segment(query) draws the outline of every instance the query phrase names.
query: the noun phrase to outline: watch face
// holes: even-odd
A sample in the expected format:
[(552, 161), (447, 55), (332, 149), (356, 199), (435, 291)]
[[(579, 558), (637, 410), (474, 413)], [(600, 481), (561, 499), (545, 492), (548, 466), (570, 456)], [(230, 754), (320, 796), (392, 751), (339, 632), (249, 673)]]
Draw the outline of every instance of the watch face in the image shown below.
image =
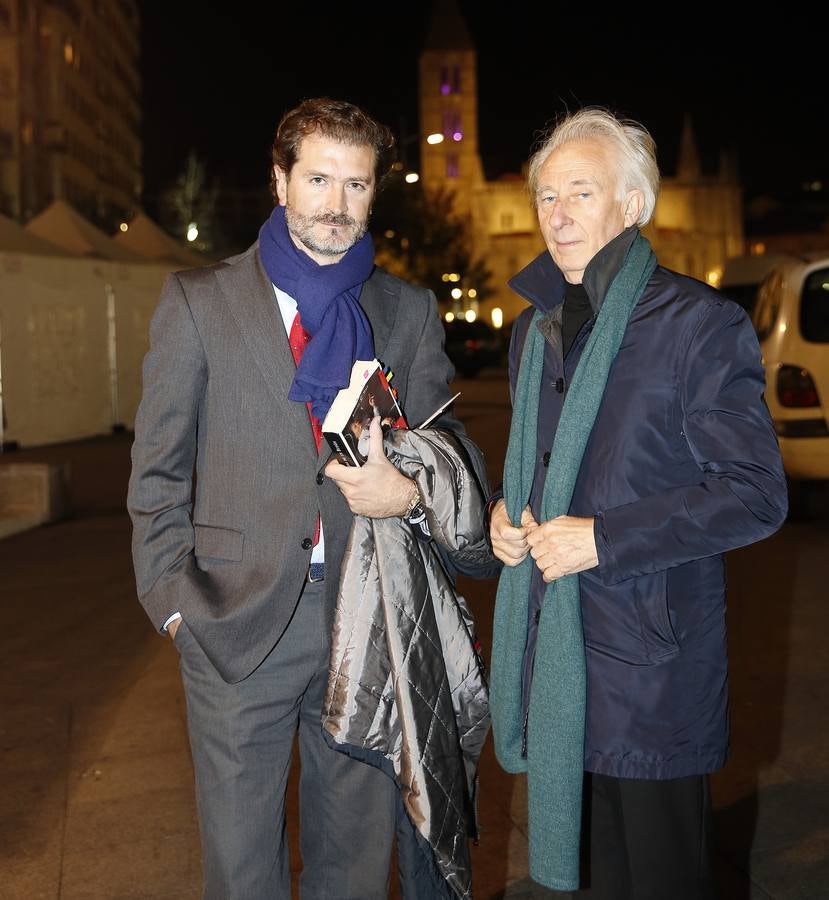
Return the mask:
[(414, 510), (422, 506), (422, 499), (418, 490), (410, 502), (405, 516), (409, 517), (413, 514)]

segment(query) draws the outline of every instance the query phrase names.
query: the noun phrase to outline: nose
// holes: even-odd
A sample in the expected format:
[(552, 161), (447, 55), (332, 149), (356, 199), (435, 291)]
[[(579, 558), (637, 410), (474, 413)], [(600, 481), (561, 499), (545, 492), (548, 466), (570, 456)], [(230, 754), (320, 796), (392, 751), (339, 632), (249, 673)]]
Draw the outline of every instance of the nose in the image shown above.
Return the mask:
[(548, 213), (548, 218), (550, 223), (553, 228), (559, 228), (572, 223), (573, 220), (569, 216), (562, 201), (557, 199), (553, 201), (552, 206)]
[(343, 213), (347, 211), (348, 206), (345, 185), (332, 182), (328, 192), (327, 205), (330, 210), (335, 213)]

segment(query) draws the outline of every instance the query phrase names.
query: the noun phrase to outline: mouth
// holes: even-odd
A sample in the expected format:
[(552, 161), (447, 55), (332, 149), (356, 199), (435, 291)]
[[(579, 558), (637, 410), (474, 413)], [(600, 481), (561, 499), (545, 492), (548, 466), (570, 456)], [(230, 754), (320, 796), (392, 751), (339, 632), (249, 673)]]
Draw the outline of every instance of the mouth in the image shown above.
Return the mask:
[(316, 223), (328, 227), (354, 227), (354, 220), (347, 216), (345, 217), (333, 217), (317, 218)]

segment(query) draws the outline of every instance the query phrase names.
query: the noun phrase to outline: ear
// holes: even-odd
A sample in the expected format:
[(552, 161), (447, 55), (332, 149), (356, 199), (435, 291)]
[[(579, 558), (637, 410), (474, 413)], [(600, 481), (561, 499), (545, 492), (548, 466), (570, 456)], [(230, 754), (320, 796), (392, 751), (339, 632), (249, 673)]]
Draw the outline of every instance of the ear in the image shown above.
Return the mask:
[(624, 224), (626, 228), (634, 224), (638, 221), (644, 207), (644, 195), (642, 191), (638, 189), (633, 189), (627, 193), (623, 206)]
[(276, 185), (277, 197), (280, 205), (285, 206), (287, 201), (287, 176), (283, 169), (276, 165), (274, 165), (273, 169)]

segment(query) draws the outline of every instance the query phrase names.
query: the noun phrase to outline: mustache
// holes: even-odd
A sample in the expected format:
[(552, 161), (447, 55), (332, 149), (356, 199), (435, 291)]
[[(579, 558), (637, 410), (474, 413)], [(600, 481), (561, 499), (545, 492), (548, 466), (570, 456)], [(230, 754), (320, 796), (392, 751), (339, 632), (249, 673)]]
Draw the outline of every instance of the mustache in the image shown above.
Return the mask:
[(312, 222), (332, 226), (349, 226), (353, 227), (357, 225), (356, 221), (352, 217), (345, 213), (338, 214), (332, 213), (320, 213), (312, 217)]

